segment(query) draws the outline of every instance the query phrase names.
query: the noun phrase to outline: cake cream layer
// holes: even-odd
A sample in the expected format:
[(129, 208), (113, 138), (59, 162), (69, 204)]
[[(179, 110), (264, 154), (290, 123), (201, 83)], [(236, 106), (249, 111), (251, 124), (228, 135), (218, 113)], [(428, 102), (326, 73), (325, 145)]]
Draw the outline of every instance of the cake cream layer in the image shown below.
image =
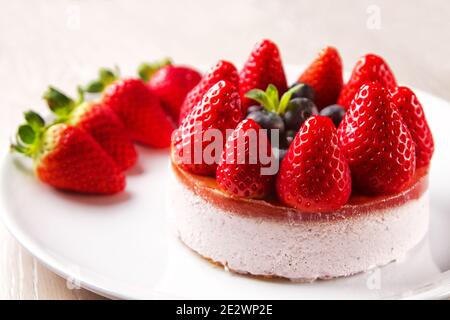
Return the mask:
[[(365, 207), (367, 203), (353, 204), (338, 213), (328, 213), (315, 220), (311, 215), (304, 215), (286, 207), (284, 216), (275, 211), (273, 217), (266, 213), (261, 215), (238, 211), (235, 206), (218, 205), (202, 192), (206, 185), (187, 183), (186, 178), (176, 167), (172, 167), (173, 173), (170, 186), (172, 198), (170, 210), (175, 216), (176, 229), (181, 240), (189, 247), (204, 257), (221, 264), (234, 272), (263, 276), (281, 277), (299, 281), (345, 276), (368, 270), (376, 266), (384, 265), (394, 260), (401, 258), (425, 236), (428, 228), (429, 215), (428, 194), (426, 190), (426, 175), (419, 178), (402, 196), (406, 201), (394, 200), (378, 201), (378, 206), (371, 204), (370, 209), (358, 210), (358, 206)], [(246, 205), (241, 208), (246, 211)]]

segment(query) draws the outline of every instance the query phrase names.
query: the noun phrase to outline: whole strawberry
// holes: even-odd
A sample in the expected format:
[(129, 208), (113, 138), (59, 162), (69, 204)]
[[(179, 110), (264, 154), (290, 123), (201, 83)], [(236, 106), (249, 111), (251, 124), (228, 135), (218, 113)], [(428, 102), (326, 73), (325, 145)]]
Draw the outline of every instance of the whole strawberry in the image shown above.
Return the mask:
[(157, 148), (165, 148), (170, 146), (171, 135), (175, 127), (175, 123), (168, 113), (166, 113), (159, 98), (157, 96), (143, 80), (136, 78), (119, 79), (118, 73), (107, 69), (100, 69), (99, 78), (89, 83), (83, 90), (89, 93), (97, 93), (102, 92), (102, 104), (108, 106), (117, 114), (129, 133), (132, 139), (138, 142)]
[(204, 75), (200, 81), (187, 95), (182, 105), (180, 113), (179, 124), (181, 125), (184, 119), (190, 112), (202, 99), (205, 93), (216, 83), (221, 80), (225, 80), (234, 85), (238, 88), (239, 82), (239, 76), (237, 71), (234, 65), (227, 61), (221, 60), (215, 65), (206, 73)]
[(351, 192), (351, 176), (349, 166), (340, 148), (335, 127), (331, 120), (327, 117), (315, 115), (306, 120), (291, 145), (286, 156), (282, 161), (276, 184), (277, 195), (281, 202), (304, 212), (324, 212), (336, 210), (343, 206), (349, 199)]
[(53, 113), (57, 116), (57, 122), (70, 124), (87, 131), (114, 160), (122, 170), (128, 169), (136, 163), (137, 157), (137, 153), (128, 132), (119, 118), (112, 109), (100, 102), (83, 102), (83, 95), (81, 94), (77, 102), (63, 93), (50, 86), (43, 96)]
[(330, 105), (336, 104), (343, 85), (342, 60), (336, 48), (332, 47), (326, 47), (320, 52), (318, 56), (309, 66), (298, 79), (298, 83), (306, 83), (314, 89), (315, 95), (314, 101), (316, 105), (320, 110)]
[(122, 191), (125, 187), (125, 178), (122, 172), (115, 162), (87, 132), (76, 127), (65, 124), (56, 124), (46, 127), (42, 118), (34, 112), (27, 112), (25, 116), (27, 123), (19, 127), (16, 140), (16, 144), (12, 145), (12, 149), (33, 159), (34, 170), (37, 176), (41, 181), (59, 189), (92, 194), (112, 194)]
[[(270, 144), (266, 132), (254, 121), (249, 118), (240, 122), (227, 141), (219, 164), (217, 168), (216, 179), (220, 187), (225, 191), (237, 197), (254, 198), (262, 198), (268, 195), (271, 191), (273, 187), (274, 174), (264, 173), (263, 168), (268, 168), (270, 164), (269, 160), (274, 160), (272, 156)], [(260, 156), (262, 152), (265, 159)], [(264, 151), (260, 152), (263, 147)], [(269, 161), (265, 162), (266, 158)]]
[(406, 87), (401, 86), (394, 89), (391, 93), (393, 101), (401, 115), (410, 132), (415, 145), (416, 159), (416, 168), (427, 166), (429, 165), (434, 151), (434, 143), (431, 131), (426, 120), (422, 106), (413, 91)]
[[(239, 94), (235, 86), (228, 82), (221, 80), (211, 87), (200, 102), (185, 119), (182, 124), (176, 131), (173, 137), (173, 158), (174, 162), (184, 169), (193, 173), (201, 175), (214, 175), (225, 143), (227, 129), (234, 129), (243, 118), (240, 102)], [(206, 152), (211, 142), (213, 143), (212, 151)], [(220, 136), (215, 138), (213, 134), (217, 134)]]
[(371, 194), (387, 194), (400, 192), (414, 175), (416, 163), (415, 147), (410, 133), (400, 114), (391, 99), (387, 90), (378, 83), (370, 83), (363, 85), (355, 97), (338, 129), (338, 133), (341, 147), (348, 160), (351, 170), (355, 188), (362, 193)]
[(382, 58), (374, 54), (367, 54), (359, 59), (353, 70), (350, 78), (346, 85), (343, 88), (339, 97), (338, 104), (346, 108), (347, 109), (350, 105), (351, 102), (362, 85), (369, 82), (377, 82), (388, 89), (394, 89), (396, 86), (396, 80), (390, 68)]
[(108, 86), (105, 90), (102, 97), (103, 103), (113, 109), (119, 116), (134, 140), (157, 148), (164, 148), (170, 146), (171, 134), (175, 128), (175, 124), (168, 114), (164, 110), (159, 99), (142, 80), (133, 78), (119, 80)]
[(169, 65), (161, 68), (152, 75), (148, 83), (153, 92), (157, 95), (176, 123), (178, 122), (181, 107), (189, 91), (197, 85), (201, 78), (201, 76), (199, 72), (189, 67)]
[(243, 111), (246, 112), (247, 108), (251, 106), (253, 102), (245, 96), (247, 92), (253, 89), (260, 89), (265, 90), (269, 84), (273, 84), (277, 88), (280, 93), (284, 93), (287, 89), (287, 83), (279, 51), (276, 45), (269, 40), (262, 40), (256, 44), (250, 56), (244, 65), (244, 66), (239, 75), (239, 87), (241, 98)]

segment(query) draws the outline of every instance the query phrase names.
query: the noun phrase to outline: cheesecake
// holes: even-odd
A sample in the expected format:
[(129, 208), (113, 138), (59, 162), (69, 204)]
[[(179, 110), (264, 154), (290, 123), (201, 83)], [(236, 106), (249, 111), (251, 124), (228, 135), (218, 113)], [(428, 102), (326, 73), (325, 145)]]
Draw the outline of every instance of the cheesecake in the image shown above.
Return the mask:
[(172, 136), (170, 163), (169, 206), (178, 236), (185, 245), (204, 258), (236, 273), (268, 278), (282, 278), (294, 281), (310, 281), (349, 276), (404, 258), (426, 235), (430, 218), (428, 180), (434, 142), (421, 105), (411, 88), (398, 85), (390, 68), (382, 58), (373, 54), (365, 55), (358, 61), (348, 82), (343, 83), (342, 62), (336, 48), (326, 47), (293, 84), (288, 87), (278, 49), (272, 41), (264, 40), (257, 44), (239, 74), (231, 63), (221, 61), (207, 72), (185, 101), (180, 126)]
[(361, 195), (352, 195), (347, 204), (337, 211), (324, 213), (311, 213), (303, 212), (284, 206), (274, 199), (269, 200), (243, 199), (233, 197), (223, 192), (218, 186), (214, 178), (194, 175), (170, 163), (171, 179), (169, 188), (171, 193), (170, 210), (174, 216), (177, 233), (182, 242), (201, 256), (222, 266), (226, 269), (237, 273), (268, 277), (279, 277), (301, 282), (347, 276), (372, 269), (403, 257), (424, 238), (428, 229), (429, 213), (428, 168), (418, 171), (410, 185), (401, 193), (388, 196), (369, 197)]

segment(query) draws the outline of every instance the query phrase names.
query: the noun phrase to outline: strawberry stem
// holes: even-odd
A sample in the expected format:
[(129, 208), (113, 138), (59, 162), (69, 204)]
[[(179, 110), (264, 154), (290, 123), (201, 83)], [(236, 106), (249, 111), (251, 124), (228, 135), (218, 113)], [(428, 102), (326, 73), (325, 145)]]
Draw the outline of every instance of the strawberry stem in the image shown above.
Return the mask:
[(140, 64), (137, 71), (139, 76), (144, 82), (148, 82), (153, 75), (160, 69), (165, 66), (172, 65), (172, 61), (170, 58), (166, 57), (162, 59), (151, 63), (145, 62)]

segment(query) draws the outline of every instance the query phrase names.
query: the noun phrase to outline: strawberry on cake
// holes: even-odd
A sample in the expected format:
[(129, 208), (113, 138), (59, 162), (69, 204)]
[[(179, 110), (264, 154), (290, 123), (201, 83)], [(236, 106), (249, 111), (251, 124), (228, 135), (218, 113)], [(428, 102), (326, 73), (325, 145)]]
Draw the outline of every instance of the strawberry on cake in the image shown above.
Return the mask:
[(189, 247), (202, 256), (235, 272), (267, 277), (279, 277), (301, 281), (347, 276), (386, 264), (402, 257), (422, 239), (427, 232), (429, 216), (428, 193), (428, 171), (434, 148), (432, 136), (421, 105), (414, 93), (408, 87), (398, 86), (391, 70), (383, 59), (373, 54), (366, 55), (358, 61), (348, 82), (344, 85), (341, 59), (336, 49), (331, 47), (324, 49), (292, 86), (288, 87), (278, 49), (270, 40), (263, 40), (257, 44), (240, 74), (230, 62), (219, 61), (188, 94), (181, 107), (180, 126), (172, 135), (171, 158), (173, 176), (171, 204), (179, 237)]

